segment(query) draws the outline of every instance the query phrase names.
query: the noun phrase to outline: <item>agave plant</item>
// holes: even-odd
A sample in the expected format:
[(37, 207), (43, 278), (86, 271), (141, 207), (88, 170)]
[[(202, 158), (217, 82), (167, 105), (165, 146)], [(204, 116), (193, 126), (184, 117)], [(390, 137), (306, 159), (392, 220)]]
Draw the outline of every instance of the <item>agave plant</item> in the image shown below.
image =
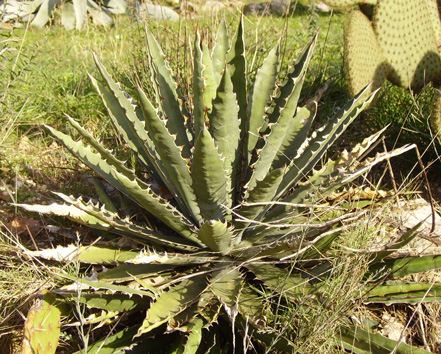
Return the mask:
[[(138, 241), (139, 248), (124, 249), (107, 244), (61, 248), (32, 253), (54, 260), (75, 260), (89, 264), (103, 264), (110, 269), (79, 279), (62, 274), (76, 285), (52, 291), (43, 310), (74, 300), (102, 313), (83, 323), (97, 323), (117, 319), (124, 313), (142, 313), (141, 320), (90, 345), (87, 353), (109, 353), (137, 348), (143, 352), (167, 352), (180, 353), (245, 351), (270, 346), (281, 352), (292, 352), (291, 339), (264, 332), (273, 309), (270, 302), (262, 298), (262, 291), (269, 291), (294, 304), (300, 299), (307, 299), (312, 304), (320, 304), (320, 275), (307, 260), (323, 258), (345, 226), (341, 222), (355, 219), (358, 213), (345, 212), (337, 215), (325, 201), (331, 193), (367, 171), (375, 164), (412, 148), (408, 146), (361, 161), (360, 157), (366, 153), (383, 132), (375, 134), (333, 160), (322, 160), (328, 149), (371, 101), (370, 86), (364, 89), (331, 117), (325, 125), (314, 131), (310, 130), (318, 107), (314, 98), (301, 107), (298, 100), (316, 42), (315, 36), (279, 84), (279, 45), (271, 50), (257, 74), (252, 90), (247, 92), (244, 34), (242, 20), (230, 46), (226, 25), (222, 22), (211, 50), (197, 34), (195, 42), (192, 110), (188, 108), (167, 64), (164, 53), (151, 33), (147, 30), (148, 55), (155, 100), (154, 105), (141, 86), (136, 88), (138, 96), (136, 103), (112, 78), (96, 56), (95, 60), (103, 81), (90, 78), (105, 105), (114, 124), (147, 173), (149, 178), (142, 177), (117, 158), (72, 118), (67, 119), (83, 139), (78, 141), (48, 126), (48, 131), (101, 178), (116, 187), (129, 201), (133, 214), (124, 215), (98, 186), (101, 203), (56, 193), (65, 202), (48, 205), (20, 205), (27, 210), (66, 217), (106, 235), (114, 234)], [(365, 348), (369, 333), (348, 325), (341, 328), (339, 344), (354, 349)], [(391, 288), (387, 285), (374, 289), (369, 301), (398, 299), (401, 294), (411, 290), (407, 284)], [(412, 229), (396, 243), (381, 251), (372, 251), (373, 264), (378, 264), (395, 249), (410, 241), (416, 234)], [(389, 264), (370, 270), (378, 281), (394, 266)], [(422, 290), (415, 284), (415, 299), (422, 297)], [(427, 290), (432, 299), (436, 294), (435, 287)], [(379, 347), (387, 339), (374, 337)], [(26, 343), (34, 343), (31, 330)], [(39, 331), (39, 343), (44, 341)]]
[(110, 15), (117, 14), (124, 14), (127, 10), (127, 0), (107, 0), (103, 1), (81, 0), (64, 1), (58, 0), (43, 0), (21, 1), (11, 0), (3, 2), (0, 11), (2, 18), (2, 22), (5, 22), (18, 19), (24, 22), (30, 21), (33, 26), (38, 28), (42, 28), (49, 22), (57, 5), (61, 8), (61, 24), (68, 30), (76, 29), (81, 30), (86, 26), (88, 15), (93, 18), (94, 22), (104, 26), (108, 26), (114, 23)]

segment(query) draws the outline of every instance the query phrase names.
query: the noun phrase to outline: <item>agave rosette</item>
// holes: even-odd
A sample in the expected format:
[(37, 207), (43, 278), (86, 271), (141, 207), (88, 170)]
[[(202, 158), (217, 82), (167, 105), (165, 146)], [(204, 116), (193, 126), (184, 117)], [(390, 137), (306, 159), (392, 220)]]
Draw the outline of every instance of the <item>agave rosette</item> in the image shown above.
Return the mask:
[[(154, 105), (141, 87), (137, 87), (138, 98), (136, 104), (111, 77), (96, 56), (95, 60), (103, 81), (90, 78), (103, 101), (115, 126), (149, 175), (148, 179), (140, 177), (72, 119), (67, 118), (81, 136), (83, 141), (76, 141), (67, 135), (48, 127), (51, 134), (106, 182), (114, 186), (144, 212), (124, 218), (105, 195), (100, 204), (57, 193), (64, 202), (47, 205), (21, 205), (27, 210), (67, 217), (90, 228), (131, 238), (145, 246), (129, 250), (107, 245), (72, 247), (44, 251), (34, 255), (57, 260), (75, 259), (88, 264), (115, 264), (113, 268), (95, 275), (94, 279), (71, 279), (82, 286), (81, 296), (73, 295), (72, 290), (57, 291), (59, 298), (75, 298), (89, 307), (108, 311), (103, 320), (124, 312), (147, 311), (143, 321), (93, 344), (88, 352), (112, 352), (140, 346), (164, 345), (188, 353), (209, 349), (223, 341), (221, 323), (230, 322), (230, 344), (234, 346), (241, 332), (261, 343), (271, 344), (283, 352), (290, 351), (290, 340), (282, 337), (275, 338), (259, 331), (264, 328), (271, 308), (261, 296), (262, 287), (294, 302), (308, 294), (313, 303), (319, 287), (311, 284), (294, 264), (326, 254), (341, 231), (341, 223), (354, 217), (350, 212), (328, 220), (325, 214), (330, 207), (323, 201), (333, 192), (367, 171), (377, 163), (408, 150), (409, 146), (360, 161), (360, 157), (379, 139), (381, 132), (366, 139), (336, 159), (323, 162), (324, 154), (372, 99), (368, 86), (334, 114), (322, 128), (310, 131), (317, 109), (317, 102), (312, 100), (300, 107), (299, 97), (317, 37), (313, 38), (279, 85), (279, 46), (271, 50), (257, 74), (252, 90), (247, 92), (244, 36), (242, 20), (230, 46), (225, 23), (221, 24), (212, 50), (197, 35), (194, 54), (193, 107), (189, 110), (178, 89), (162, 50), (151, 33), (147, 30), (148, 53), (155, 99)], [(390, 253), (378, 252), (372, 255), (378, 262)], [(400, 242), (408, 243), (415, 233), (411, 230)], [(157, 338), (158, 333), (168, 333), (164, 342)], [(353, 329), (347, 326), (345, 336)]]

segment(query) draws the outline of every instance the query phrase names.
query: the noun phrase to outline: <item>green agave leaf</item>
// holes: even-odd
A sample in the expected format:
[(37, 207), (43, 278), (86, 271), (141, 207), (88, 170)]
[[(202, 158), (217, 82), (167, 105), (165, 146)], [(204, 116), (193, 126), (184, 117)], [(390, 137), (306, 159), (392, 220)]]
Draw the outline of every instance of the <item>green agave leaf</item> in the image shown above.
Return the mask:
[(146, 121), (150, 135), (159, 155), (165, 170), (182, 198), (195, 221), (199, 223), (202, 221), (194, 192), (191, 186), (192, 181), (188, 166), (186, 161), (181, 154), (181, 149), (176, 144), (175, 138), (171, 135), (167, 129), (165, 122), (156, 115), (149, 115), (151, 108), (150, 103), (142, 90), (138, 87), (138, 92), (140, 99), (141, 107), (145, 115), (149, 117)]
[(125, 294), (130, 296), (137, 295), (143, 297), (154, 298), (154, 294), (149, 291), (145, 291), (127, 286), (113, 284), (104, 282), (94, 281), (78, 278), (76, 276), (72, 276), (68, 274), (59, 274), (60, 277), (68, 279), (74, 282), (78, 286), (88, 286), (95, 290), (108, 290), (112, 293), (121, 292), (119, 293)]
[(204, 94), (203, 98), (204, 98), (205, 111), (210, 112), (212, 108), (212, 100), (215, 99), (217, 86), (215, 82), (213, 71), (213, 65), (209, 50), (207, 45), (205, 41), (202, 41), (201, 46), (202, 44), (202, 57), (203, 67), (202, 76), (204, 80)]
[[(236, 96), (237, 104), (239, 108), (238, 115), (240, 123), (240, 134), (239, 147), (238, 149), (243, 157), (247, 156), (249, 122), (246, 115), (247, 97), (246, 67), (244, 39), (243, 16), (242, 16), (236, 33), (234, 37), (229, 51), (227, 54), (227, 69), (231, 75), (231, 79)], [(246, 168), (248, 164), (247, 159), (243, 159), (239, 162), (244, 165), (238, 167), (238, 176), (236, 179), (236, 185), (234, 191), (233, 203), (239, 199), (239, 195), (242, 183), (242, 176), (245, 172)]]
[(135, 258), (139, 255), (139, 252), (103, 246), (83, 246), (72, 245), (65, 247), (59, 246), (56, 248), (33, 251), (27, 251), (27, 254), (32, 257), (36, 257), (63, 262), (72, 261), (78, 261), (89, 264), (115, 264), (119, 262), (123, 262)]
[[(244, 200), (240, 209), (236, 212), (239, 216), (234, 223), (236, 229), (240, 230), (246, 228), (252, 224), (251, 220), (259, 220), (261, 212), (268, 206), (264, 204), (271, 202), (283, 177), (284, 171), (282, 168), (269, 173), (262, 181), (257, 182), (255, 188), (249, 192), (248, 197)], [(252, 227), (244, 236), (245, 238), (247, 234), (253, 234)]]
[[(86, 0), (72, 0), (73, 2), (74, 9), (76, 22), (76, 28), (77, 30), (81, 30), (85, 28), (87, 21), (87, 11), (88, 1)], [(65, 5), (64, 3), (63, 8)]]
[(257, 150), (257, 160), (251, 165), (252, 169), (252, 173), (249, 181), (246, 187), (251, 190), (256, 183), (264, 178), (270, 169), (277, 154), (279, 154), (279, 150), (284, 140), (290, 124), (296, 112), (298, 99), (300, 95), (300, 90), (305, 76), (303, 75), (296, 85), (291, 95), (286, 98), (286, 106), (281, 109), (279, 119), (275, 122), (269, 124), (267, 130), (270, 130), (263, 138), (264, 144), (262, 148)]
[(228, 189), (229, 197), (227, 198), (228, 202), (227, 206), (231, 207), (234, 196), (239, 170), (239, 148), (240, 132), (239, 109), (229, 71), (226, 69), (223, 74), (220, 81), (215, 99), (213, 101), (212, 110), (208, 116), (210, 125), (208, 129), (215, 142), (218, 153), (222, 156), (223, 166), (226, 178), (228, 178)]
[(223, 223), (219, 221), (214, 220), (206, 222), (202, 225), (198, 232), (198, 237), (210, 250), (224, 254), (228, 253), (231, 248), (233, 236), (231, 232), (226, 223)]
[(238, 268), (231, 263), (231, 266), (217, 271), (213, 273), (213, 277), (210, 281), (210, 287), (212, 291), (223, 305), (234, 327), (235, 321), (238, 311), (239, 298), (245, 283)]
[[(106, 84), (106, 87), (89, 75), (91, 81), (97, 92), (101, 98), (114, 124), (123, 137), (128, 146), (132, 149), (147, 168), (150, 175), (158, 182), (162, 180), (166, 182), (163, 171), (158, 161), (158, 156), (155, 150), (155, 146), (148, 135), (145, 126), (145, 122), (142, 122), (135, 109), (135, 107), (132, 103), (126, 96), (118, 84), (114, 82), (105, 68), (94, 54), (95, 63), (101, 74)], [(75, 127), (82, 135), (83, 133)]]
[(277, 197), (285, 193), (289, 188), (293, 186), (305, 175), (309, 172), (322, 157), (327, 150), (338, 138), (344, 131), (355, 119), (362, 110), (367, 107), (372, 100), (376, 92), (369, 97), (370, 87), (368, 86), (357, 95), (340, 110), (335, 115), (328, 124), (322, 129), (317, 131), (299, 153), (297, 157), (291, 162), (278, 190)]
[(304, 182), (299, 182), (295, 189), (286, 197), (281, 200), (282, 204), (277, 205), (264, 216), (264, 222), (270, 222), (280, 218), (293, 217), (300, 212), (300, 208), (291, 205), (300, 204), (316, 204), (343, 185), (342, 181), (346, 179), (348, 183), (353, 179), (347, 179), (349, 172), (354, 172), (358, 177), (357, 167), (361, 165), (354, 163), (380, 138), (386, 127), (359, 143), (349, 152), (344, 151), (338, 160), (328, 160), (324, 166), (316, 171), (314, 170), (311, 176)]
[(248, 321), (256, 328), (263, 329), (266, 323), (265, 313), (265, 309), (263, 304), (263, 300), (249, 285), (245, 283), (241, 291), (238, 303), (238, 310), (242, 317)]
[(99, 154), (95, 153), (88, 147), (79, 142), (75, 142), (68, 136), (51, 128), (46, 126), (50, 133), (61, 142), (73, 154), (97, 173), (127, 196), (136, 202), (184, 237), (195, 240), (190, 225), (191, 225), (179, 211), (166, 201), (157, 195), (143, 182), (135, 177), (132, 179), (125, 176), (119, 171), (120, 166), (115, 167), (108, 164)]
[(188, 333), (187, 336), (181, 335), (176, 347), (169, 353), (178, 354), (194, 354), (197, 352), (202, 341), (204, 322), (201, 318), (195, 318), (190, 320), (185, 327), (185, 332)]
[(282, 268), (279, 268), (271, 264), (255, 263), (248, 263), (244, 265), (251, 272), (269, 288), (276, 293), (291, 298), (295, 300), (307, 293), (311, 293), (313, 289), (311, 285), (304, 279), (300, 276), (291, 274), (286, 270)]
[(215, 41), (215, 45), (213, 46), (212, 53), (211, 58), (212, 56), (213, 75), (214, 77), (215, 87), (219, 86), (222, 76), (222, 71), (225, 69), (227, 60), (227, 53), (229, 49), (228, 32), (225, 20), (223, 18), (219, 26)]
[(429, 271), (434, 269), (441, 268), (441, 255), (429, 255), (431, 256), (413, 257), (396, 258), (390, 259), (385, 259), (381, 262), (373, 264), (369, 269), (369, 274), (374, 274), (380, 271), (380, 274), (391, 275), (394, 277), (403, 277), (407, 275), (412, 274)]
[[(293, 68), (287, 73), (287, 77), (285, 82), (280, 89), (277, 95), (274, 99), (274, 103), (267, 112), (268, 116), (268, 123), (273, 123), (280, 119), (281, 111), (286, 107), (293, 107), (297, 105), (296, 95), (301, 93), (301, 87), (298, 87), (298, 83), (304, 80), (304, 76), (308, 67), (314, 51), (318, 36), (318, 33), (317, 33), (303, 51), (294, 64)], [(293, 97), (290, 106), (287, 106), (287, 101), (289, 97)], [(268, 125), (263, 125), (261, 132), (265, 131)], [(298, 91), (295, 95), (293, 91)]]
[(401, 281), (390, 281), (392, 282), (387, 282), (383, 285), (376, 286), (369, 290), (365, 302), (370, 303), (382, 303), (386, 304), (405, 303), (415, 304), (421, 302), (427, 302), (440, 301), (441, 297), (441, 285), (428, 283), (413, 283)]
[(208, 130), (203, 129), (200, 133), (196, 141), (191, 168), (192, 185), (201, 214), (204, 220), (215, 220), (224, 221), (224, 215), (226, 211), (225, 207), (227, 196), (227, 180), (221, 159), (216, 148), (215, 143)]
[(64, 295), (70, 300), (73, 301), (77, 301), (85, 305), (89, 308), (97, 308), (102, 309), (108, 311), (112, 311), (125, 312), (135, 310), (143, 310), (147, 309), (150, 303), (150, 300), (140, 296), (132, 296), (120, 294), (114, 294), (92, 293), (90, 294), (82, 292), (79, 297), (78, 294), (73, 294), (69, 296)]
[[(87, 351), (88, 354), (113, 354), (125, 350), (129, 349), (137, 343), (133, 341), (134, 335), (138, 332), (139, 326), (133, 326), (125, 329), (112, 335), (106, 336), (105, 339), (94, 343), (88, 346)], [(84, 352), (80, 350), (80, 351), (73, 353), (76, 354), (83, 354)]]
[(44, 0), (41, 4), (41, 5), (31, 24), (35, 27), (40, 28), (44, 27), (50, 19), (52, 12), (57, 4), (61, 3), (61, 0)]
[(113, 213), (117, 213), (117, 209), (113, 202), (102, 187), (100, 183), (96, 178), (92, 176), (92, 180), (97, 193), (100, 201), (104, 207), (104, 209), (105, 209)]
[(171, 135), (175, 136), (177, 146), (182, 147), (182, 156), (185, 158), (191, 158), (189, 139), (192, 140), (191, 134), (186, 128), (185, 124), (191, 115), (186, 110), (183, 102), (183, 98), (177, 90), (177, 85), (174, 79), (163, 52), (156, 40), (150, 31), (146, 27), (146, 33), (152, 72), (152, 82), (155, 83), (154, 87), (156, 94), (156, 102), (160, 102), (160, 109), (164, 114), (164, 118), (167, 123), (167, 127)]
[(90, 15), (93, 19), (93, 22), (101, 25), (105, 27), (109, 27), (113, 24), (113, 20), (106, 12), (102, 7), (93, 1), (88, 0), (87, 3), (87, 9)]
[(271, 169), (280, 168), (290, 163), (292, 159), (296, 156), (299, 149), (305, 140), (306, 140), (317, 111), (317, 103), (313, 102), (311, 107), (308, 105), (298, 108), (293, 119), (290, 120), (284, 139), (272, 163)]
[(247, 112), (250, 121), (249, 126), (248, 148), (248, 152), (251, 152), (255, 147), (259, 137), (259, 133), (265, 122), (265, 109), (271, 101), (271, 96), (273, 95), (279, 68), (279, 60), (280, 44), (273, 48), (265, 59), (261, 67), (257, 73), (253, 89), (248, 99)]
[(207, 287), (205, 276), (197, 276), (192, 278), (186, 279), (161, 294), (151, 306), (147, 312), (146, 317), (138, 331), (136, 336), (139, 336), (144, 333), (147, 333), (172, 319), (172, 318), (186, 309), (192, 304), (197, 301), (200, 295)]
[(74, 6), (73, 4), (69, 2), (65, 2), (62, 7), (61, 10), (61, 22), (63, 26), (66, 30), (73, 30), (75, 27), (75, 13)]
[(428, 354), (429, 352), (404, 343), (400, 343), (382, 336), (381, 335), (368, 332), (356, 327), (351, 327), (347, 328), (343, 327), (340, 330), (339, 336), (341, 340), (341, 345), (346, 349), (355, 353), (366, 354), (388, 354), (392, 353), (401, 354)]
[(98, 273), (98, 280), (101, 281), (116, 283), (131, 280), (135, 277), (137, 277), (141, 279), (159, 275), (165, 277), (176, 267), (175, 265), (161, 264), (136, 264), (124, 263), (126, 264), (121, 264), (104, 272)]
[(69, 197), (60, 193), (55, 193), (68, 203), (73, 205), (59, 204), (54, 203), (50, 205), (17, 205), (27, 210), (51, 215), (64, 216), (81, 224), (95, 229), (107, 231), (138, 240), (151, 242), (160, 245), (191, 252), (197, 251), (200, 249), (197, 245), (177, 236), (157, 232), (152, 230), (145, 226), (139, 226), (131, 222), (127, 219), (122, 219), (115, 213), (110, 212), (91, 203), (85, 203), (80, 199)]
[(205, 84), (203, 76), (203, 70), (204, 66), (202, 58), (203, 54), (200, 44), (201, 44), (200, 35), (197, 31), (196, 36), (194, 44), (194, 59), (193, 82), (193, 117), (194, 131), (196, 136), (198, 136), (200, 131), (205, 128), (205, 119), (206, 111), (205, 113), (204, 94), (204, 88)]

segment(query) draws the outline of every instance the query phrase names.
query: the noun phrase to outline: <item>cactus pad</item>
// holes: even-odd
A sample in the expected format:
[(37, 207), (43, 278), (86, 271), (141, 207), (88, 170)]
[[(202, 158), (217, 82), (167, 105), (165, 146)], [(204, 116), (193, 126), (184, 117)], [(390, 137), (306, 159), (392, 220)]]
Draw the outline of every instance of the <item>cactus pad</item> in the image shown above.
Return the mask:
[(371, 82), (373, 81), (372, 90), (375, 90), (381, 86), (385, 80), (390, 69), (390, 65), (386, 61), (377, 40), (371, 23), (365, 15), (359, 11), (353, 11), (349, 17), (345, 32), (344, 50), (345, 56), (345, 69), (351, 94), (355, 95)]
[(36, 300), (28, 313), (24, 328), (24, 338), (22, 344), (22, 354), (51, 354), (55, 353), (57, 347), (60, 334), (60, 310), (55, 305), (55, 299), (48, 294), (45, 294)]
[(441, 94), (439, 90), (436, 90), (436, 91), (433, 98), (432, 105), (432, 109), (430, 117), (430, 123), (433, 134), (437, 137), (438, 141), (441, 143)]
[(439, 76), (441, 72), (441, 61), (439, 56), (434, 32), (426, 1), (414, 0), (384, 0), (378, 2), (374, 14), (373, 23), (378, 42), (387, 60), (393, 66), (388, 78), (395, 85), (405, 88), (411, 88), (416, 91), (421, 90), (426, 84)]
[(427, 7), (429, 12), (429, 16), (430, 16), (438, 48), (440, 49), (441, 45), (441, 22), (439, 10), (438, 8), (438, 4), (437, 0), (426, 0)]
[(375, 4), (377, 0), (324, 0), (325, 3), (329, 6), (336, 8), (345, 8), (353, 6), (359, 4)]

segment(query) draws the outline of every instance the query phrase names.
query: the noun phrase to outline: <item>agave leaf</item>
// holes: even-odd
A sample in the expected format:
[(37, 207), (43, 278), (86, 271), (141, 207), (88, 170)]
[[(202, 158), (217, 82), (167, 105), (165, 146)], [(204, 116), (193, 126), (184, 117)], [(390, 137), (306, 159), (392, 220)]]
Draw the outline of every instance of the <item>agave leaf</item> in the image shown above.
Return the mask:
[(201, 46), (202, 44), (202, 59), (203, 67), (202, 76), (204, 80), (204, 97), (203, 95), (205, 110), (206, 112), (210, 112), (212, 108), (212, 102), (216, 95), (217, 86), (215, 82), (213, 71), (213, 65), (209, 50), (207, 45), (205, 41), (202, 41)]
[(120, 14), (125, 14), (127, 10), (128, 6), (128, 1), (126, 0), (105, 0), (103, 2), (106, 8), (107, 12), (108, 12), (115, 15)]
[(182, 157), (187, 158), (191, 157), (189, 137), (190, 133), (186, 130), (185, 122), (189, 119), (190, 115), (186, 110), (183, 102), (183, 98), (179, 93), (177, 89), (177, 85), (174, 79), (171, 71), (165, 59), (165, 55), (151, 32), (146, 27), (146, 33), (152, 72), (152, 82), (155, 83), (154, 87), (156, 94), (156, 102), (160, 103), (160, 108), (164, 114), (167, 122), (167, 127), (171, 135), (176, 136), (176, 145), (182, 148)]
[(215, 41), (215, 44), (212, 50), (212, 59), (213, 73), (215, 85), (217, 87), (219, 86), (222, 76), (222, 72), (226, 66), (227, 57), (227, 53), (229, 49), (228, 36), (228, 32), (225, 21), (223, 18), (219, 26)]
[(193, 83), (193, 108), (193, 117), (194, 131), (196, 136), (198, 136), (200, 131), (205, 128), (205, 117), (206, 113), (205, 111), (204, 96), (204, 86), (205, 84), (203, 76), (203, 70), (204, 66), (203, 62), (202, 57), (203, 56), (200, 44), (201, 41), (199, 32), (196, 32), (196, 38), (194, 44), (195, 49), (194, 52), (194, 60)]
[(106, 107), (113, 122), (130, 148), (134, 151), (147, 168), (150, 175), (158, 182), (162, 180), (168, 186), (166, 177), (158, 158), (154, 145), (146, 131), (145, 126), (145, 122), (142, 122), (136, 111), (134, 106), (130, 100), (126, 96), (117, 83), (115, 83), (105, 68), (94, 54), (95, 62), (105, 82), (107, 87), (97, 82), (94, 78), (90, 76), (91, 81)]
[(286, 98), (286, 106), (281, 109), (280, 116), (276, 122), (270, 123), (267, 130), (270, 131), (263, 136), (264, 144), (262, 148), (257, 150), (257, 160), (251, 165), (252, 169), (252, 174), (246, 187), (249, 189), (253, 188), (257, 182), (263, 179), (269, 171), (273, 163), (276, 156), (279, 152), (280, 147), (285, 139), (288, 128), (295, 114), (297, 107), (297, 102), (300, 95), (300, 89), (304, 80), (304, 75), (293, 90), (292, 94)]
[(198, 300), (199, 296), (207, 287), (205, 276), (199, 276), (188, 279), (186, 279), (181, 282), (167, 291), (162, 293), (151, 306), (147, 312), (146, 317), (138, 331), (137, 336), (139, 336), (144, 333), (147, 333), (172, 319), (176, 315), (180, 313), (190, 306), (193, 303)]
[(264, 315), (265, 311), (262, 299), (260, 299), (258, 295), (249, 285), (245, 283), (240, 295), (238, 303), (238, 310), (242, 317), (247, 320), (250, 321), (253, 326), (260, 329), (264, 328), (266, 321), (266, 319)]
[[(151, 116), (146, 121), (150, 135), (159, 155), (165, 170), (182, 198), (195, 221), (199, 223), (202, 221), (197, 203), (195, 194), (191, 186), (192, 182), (191, 176), (186, 162), (181, 154), (180, 148), (176, 144), (176, 140), (168, 131), (164, 121), (160, 119), (157, 115)], [(150, 104), (142, 91), (138, 89), (142, 110), (147, 116), (150, 109)]]
[(244, 266), (248, 269), (269, 288), (276, 293), (295, 300), (307, 293), (311, 293), (313, 289), (311, 285), (304, 279), (300, 276), (291, 274), (286, 270), (275, 266), (271, 264), (261, 264), (254, 262), (256, 263), (248, 263)]
[(144, 278), (155, 276), (159, 276), (163, 277), (166, 276), (166, 272), (173, 270), (176, 266), (175, 265), (161, 264), (121, 264), (104, 272), (98, 273), (98, 278), (100, 281), (111, 282), (122, 282), (126, 281), (131, 280), (135, 277)]
[(186, 324), (184, 328), (179, 328), (179, 330), (186, 332), (188, 336), (181, 335), (179, 340), (176, 346), (172, 349), (171, 354), (195, 354), (199, 348), (202, 340), (204, 321), (200, 318), (193, 318)]
[(113, 23), (113, 19), (106, 13), (102, 7), (93, 1), (91, 0), (87, 0), (87, 9), (89, 13), (93, 19), (94, 23), (98, 23), (105, 27), (110, 27)]
[(248, 152), (252, 151), (256, 145), (259, 135), (260, 130), (263, 126), (265, 121), (265, 109), (271, 101), (271, 97), (274, 93), (275, 85), (279, 68), (279, 60), (280, 44), (273, 48), (265, 59), (261, 67), (257, 73), (253, 89), (248, 99), (247, 114), (249, 118), (249, 123)]
[(434, 269), (441, 268), (441, 255), (428, 255), (430, 256), (397, 258), (389, 259), (385, 259), (381, 262), (376, 263), (370, 266), (369, 271), (370, 274), (374, 274), (378, 272), (381, 274), (388, 275), (390, 274), (395, 277), (403, 277), (407, 275), (423, 272), (426, 272)]
[(88, 288), (89, 287), (95, 290), (108, 290), (112, 293), (121, 292), (119, 293), (125, 294), (130, 296), (137, 295), (143, 297), (154, 298), (154, 294), (151, 292), (129, 287), (130, 286), (117, 285), (109, 283), (90, 280), (84, 279), (79, 279), (78, 277), (65, 274), (59, 275), (59, 276), (70, 280), (74, 282), (75, 286), (80, 288), (84, 287)]
[(238, 313), (238, 308), (239, 298), (244, 285), (244, 281), (238, 268), (231, 264), (232, 266), (214, 272), (213, 276), (210, 282), (210, 287), (212, 291), (223, 305), (234, 327), (235, 320)]
[[(301, 92), (301, 83), (298, 88), (299, 81), (303, 81), (308, 67), (314, 51), (318, 36), (318, 33), (317, 33), (303, 51), (294, 64), (293, 68), (287, 73), (287, 77), (285, 83), (283, 84), (274, 100), (274, 103), (268, 111), (268, 123), (273, 123), (280, 119), (281, 112), (287, 105), (287, 101), (289, 97), (293, 97), (290, 106), (291, 108), (297, 105), (296, 96)], [(268, 125), (264, 125), (261, 131), (265, 131)], [(295, 95), (293, 91), (298, 91)], [(291, 110), (287, 110), (287, 112)]]
[(103, 205), (105, 209), (113, 213), (117, 213), (118, 210), (103, 188), (99, 182), (96, 178), (92, 176), (92, 180), (98, 196), (100, 201)]
[(198, 237), (210, 250), (224, 254), (226, 254), (231, 248), (232, 240), (233, 236), (231, 232), (228, 228), (227, 224), (223, 223), (219, 221), (214, 220), (206, 222), (202, 225), (198, 232)]
[(365, 301), (367, 303), (382, 303), (386, 304), (405, 303), (412, 303), (440, 301), (441, 297), (441, 285), (429, 283), (413, 283), (402, 281), (391, 281), (386, 283), (383, 285), (379, 285), (374, 287), (367, 292), (367, 297)]
[(199, 250), (199, 247), (195, 244), (174, 235), (169, 235), (154, 231), (145, 226), (139, 226), (126, 219), (121, 219), (118, 215), (90, 203), (86, 204), (80, 199), (75, 199), (60, 193), (56, 194), (72, 205), (60, 204), (54, 203), (50, 205), (17, 205), (27, 210), (51, 215), (64, 216), (86, 226), (96, 229), (109, 231), (124, 236), (143, 241), (149, 241), (160, 245), (191, 252)]
[(63, 26), (66, 30), (73, 30), (75, 27), (75, 13), (74, 6), (73, 4), (69, 2), (65, 2), (62, 7), (61, 10), (61, 22)]
[(114, 311), (123, 312), (135, 310), (143, 310), (147, 309), (150, 303), (150, 300), (139, 296), (132, 296), (120, 294), (86, 293), (82, 292), (79, 297), (78, 294), (74, 293), (71, 296), (67, 295), (67, 298), (73, 301), (77, 301), (85, 305), (89, 308), (97, 308), (102, 309), (108, 311)]
[(221, 78), (217, 91), (216, 97), (213, 101), (212, 110), (208, 116), (210, 125), (209, 130), (215, 142), (218, 153), (222, 156), (225, 175), (229, 180), (228, 191), (232, 195), (228, 197), (228, 205), (230, 208), (233, 198), (233, 192), (236, 187), (237, 178), (239, 166), (239, 156), (240, 122), (238, 117), (239, 111), (230, 75), (229, 70), (225, 70)]
[(192, 185), (201, 214), (204, 220), (215, 220), (224, 221), (225, 207), (227, 196), (227, 179), (222, 165), (222, 161), (215, 146), (215, 143), (208, 130), (204, 129), (200, 132), (195, 145), (191, 169)]
[(51, 134), (63, 143), (73, 154), (97, 173), (127, 196), (132, 199), (151, 213), (156, 216), (168, 226), (183, 236), (195, 240), (191, 229), (190, 224), (180, 212), (170, 204), (157, 195), (143, 182), (135, 177), (132, 179), (127, 177), (120, 173), (118, 169), (108, 164), (100, 155), (95, 153), (88, 147), (78, 142), (73, 141), (70, 137), (49, 127), (47, 127)]
[(119, 262), (123, 262), (135, 258), (140, 253), (138, 252), (103, 246), (83, 246), (71, 245), (66, 247), (59, 246), (56, 248), (33, 251), (26, 251), (27, 254), (32, 257), (36, 257), (63, 262), (72, 261), (78, 261), (89, 264), (115, 264)]
[(85, 29), (84, 28), (87, 22), (87, 6), (88, 0), (72, 0), (73, 2), (74, 9), (76, 22), (76, 29), (79, 30)]
[[(113, 354), (119, 352), (128, 350), (137, 343), (132, 341), (134, 336), (138, 332), (139, 326), (133, 326), (125, 329), (112, 335), (106, 336), (103, 340), (96, 342), (92, 344), (87, 347), (87, 353), (94, 354)], [(78, 351), (73, 354), (83, 354), (83, 351)]]
[(114, 156), (111, 152), (104, 148), (102, 144), (93, 138), (94, 137), (90, 134), (73, 119), (69, 116), (66, 116), (69, 122), (81, 135), (83, 139), (99, 153), (106, 162), (115, 167), (122, 174), (126, 177), (130, 179), (136, 178), (133, 171), (125, 167), (123, 163)]
[(61, 0), (44, 0), (41, 4), (40, 8), (39, 9), (32, 22), (32, 26), (39, 28), (41, 28), (45, 26), (50, 19), (52, 12), (57, 4), (61, 3)]
[[(260, 220), (260, 214), (266, 206), (265, 203), (271, 202), (283, 177), (284, 169), (278, 169), (267, 175), (263, 180), (258, 182), (253, 190), (250, 191), (248, 196), (243, 202), (241, 207), (237, 212), (240, 221), (235, 221), (235, 228), (239, 230), (247, 228), (252, 222), (252, 220)], [(252, 233), (251, 228), (249, 233)]]
[(289, 164), (296, 155), (302, 143), (306, 140), (317, 111), (317, 103), (312, 101), (311, 107), (308, 105), (298, 108), (294, 118), (290, 120), (288, 128), (283, 141), (279, 148), (279, 150), (272, 163), (271, 169), (281, 168), (282, 167)]
[(288, 189), (293, 186), (305, 175), (309, 172), (322, 157), (329, 147), (334, 143), (347, 127), (348, 125), (352, 123), (361, 111), (371, 103), (374, 95), (369, 96), (370, 86), (369, 85), (344, 106), (344, 108), (340, 109), (327, 125), (322, 129), (316, 132), (317, 134), (312, 137), (307, 143), (304, 148), (299, 154), (291, 163), (280, 185), (276, 198), (281, 196)]
[(429, 352), (415, 347), (402, 342), (400, 343), (382, 336), (379, 334), (374, 334), (353, 326), (348, 328), (342, 327), (340, 330), (339, 336), (341, 340), (341, 345), (346, 349), (351, 351), (351, 352), (363, 354), (388, 354), (392, 353), (401, 354), (428, 354)]
[[(240, 137), (238, 150), (244, 157), (247, 156), (249, 121), (246, 116), (247, 96), (246, 68), (244, 35), (243, 20), (243, 16), (242, 16), (236, 33), (234, 37), (229, 51), (227, 54), (227, 69), (230, 73), (233, 86), (233, 90), (236, 94), (237, 104), (239, 108), (238, 113), (240, 124)], [(241, 189), (242, 181), (248, 163), (247, 159), (242, 159), (242, 161), (237, 161), (243, 164), (237, 167), (238, 169), (236, 180), (236, 185), (234, 189), (234, 194), (233, 203), (239, 199), (239, 194)]]

